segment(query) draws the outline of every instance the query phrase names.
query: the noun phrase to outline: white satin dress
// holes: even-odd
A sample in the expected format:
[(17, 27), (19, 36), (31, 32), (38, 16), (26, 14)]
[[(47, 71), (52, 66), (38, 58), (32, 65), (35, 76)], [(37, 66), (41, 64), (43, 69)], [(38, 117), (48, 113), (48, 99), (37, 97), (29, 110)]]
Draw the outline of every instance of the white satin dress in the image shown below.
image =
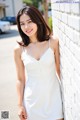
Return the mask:
[(25, 48), (22, 52), (21, 58), (25, 66), (27, 74), (27, 78), (25, 86), (24, 95), (24, 100), (23, 102), (26, 109), (28, 115), (28, 119), (26, 120), (56, 120), (62, 118), (63, 118), (62, 101), (61, 97), (61, 93), (60, 84), (58, 79), (56, 75), (55, 62), (53, 50), (49, 47), (48, 48), (39, 60), (38, 60), (34, 58), (28, 54), (26, 49)]

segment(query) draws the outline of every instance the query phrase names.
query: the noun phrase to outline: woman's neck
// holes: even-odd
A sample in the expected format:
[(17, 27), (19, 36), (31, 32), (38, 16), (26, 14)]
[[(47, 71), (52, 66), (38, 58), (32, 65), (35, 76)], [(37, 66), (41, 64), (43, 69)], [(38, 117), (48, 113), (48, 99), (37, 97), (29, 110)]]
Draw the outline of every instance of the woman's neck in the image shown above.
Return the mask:
[(38, 39), (34, 36), (35, 37), (30, 37), (30, 42), (33, 43), (37, 43), (38, 41)]

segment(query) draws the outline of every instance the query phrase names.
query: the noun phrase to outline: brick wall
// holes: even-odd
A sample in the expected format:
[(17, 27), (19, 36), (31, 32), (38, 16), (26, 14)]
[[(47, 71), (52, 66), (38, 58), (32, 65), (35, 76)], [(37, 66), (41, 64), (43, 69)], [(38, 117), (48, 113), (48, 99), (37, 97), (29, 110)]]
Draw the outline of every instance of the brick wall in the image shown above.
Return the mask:
[[(56, 36), (58, 36), (59, 40), (60, 48), (60, 62), (61, 76), (62, 90), (63, 106), (64, 112), (64, 116), (65, 120), (80, 120), (80, 3), (76, 2), (74, 2), (75, 0), (72, 2), (67, 2), (63, 3), (59, 2), (61, 0), (52, 0), (51, 2), (53, 23), (53, 31)], [(58, 1), (57, 3), (55, 2)], [(76, 0), (78, 1), (80, 0)]]

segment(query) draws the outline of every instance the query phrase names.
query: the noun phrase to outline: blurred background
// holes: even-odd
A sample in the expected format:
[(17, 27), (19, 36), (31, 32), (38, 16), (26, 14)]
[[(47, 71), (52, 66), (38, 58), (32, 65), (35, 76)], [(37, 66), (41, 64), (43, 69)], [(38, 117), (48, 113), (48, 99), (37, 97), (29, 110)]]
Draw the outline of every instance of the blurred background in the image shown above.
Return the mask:
[[(27, 5), (32, 5), (38, 8), (41, 12), (45, 19), (47, 23), (50, 27), (52, 30), (52, 25), (51, 10), (51, 4), (50, 0), (17, 0), (19, 1), (13, 0), (0, 0), (0, 26), (3, 24), (2, 20), (3, 21), (9, 21), (7, 23), (5, 22), (4, 24), (7, 24), (6, 27), (7, 25), (6, 29), (8, 29), (9, 29), (9, 23), (14, 25), (15, 23), (16, 25), (16, 16), (19, 10), (23, 7)], [(5, 28), (0, 27), (0, 34), (2, 32), (8, 31), (3, 29), (5, 29)]]

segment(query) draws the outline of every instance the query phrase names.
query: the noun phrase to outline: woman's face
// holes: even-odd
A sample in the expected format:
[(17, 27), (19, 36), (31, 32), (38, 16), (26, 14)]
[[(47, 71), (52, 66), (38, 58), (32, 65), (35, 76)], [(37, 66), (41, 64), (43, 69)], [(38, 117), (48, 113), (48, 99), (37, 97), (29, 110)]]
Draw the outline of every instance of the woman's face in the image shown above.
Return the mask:
[(24, 14), (20, 16), (20, 25), (23, 32), (29, 37), (36, 36), (37, 30), (37, 25), (34, 23), (32, 21), (28, 15)]

